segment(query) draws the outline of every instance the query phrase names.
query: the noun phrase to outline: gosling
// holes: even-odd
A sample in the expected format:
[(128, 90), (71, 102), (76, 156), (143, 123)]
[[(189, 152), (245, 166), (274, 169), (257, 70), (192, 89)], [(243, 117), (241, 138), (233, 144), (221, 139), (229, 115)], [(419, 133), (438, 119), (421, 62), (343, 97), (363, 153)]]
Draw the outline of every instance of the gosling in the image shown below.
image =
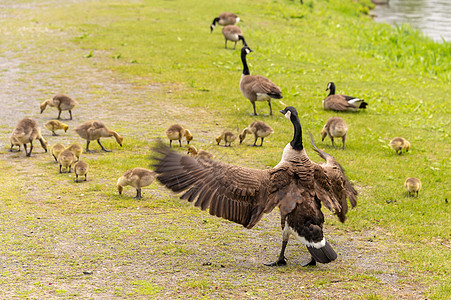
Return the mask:
[(254, 134), (255, 139), (254, 142), (253, 146), (257, 146), (256, 144), (259, 137), (260, 139), (261, 137), (261, 143), (259, 146), (262, 146), (264, 138), (267, 137), (273, 133), (274, 131), (269, 125), (262, 121), (255, 121), (242, 131), (239, 136), (240, 140), (240, 145), (244, 140), (247, 134)]
[(81, 145), (77, 143), (74, 143), (67, 147), (67, 149), (68, 149), (74, 153), (78, 161), (83, 151), (83, 149)]
[(58, 157), (59, 169), (59, 173), (63, 173), (62, 170), (62, 168), (64, 168), (68, 170), (67, 173), (71, 173), (71, 168), (74, 163), (76, 159), (75, 154), (71, 151), (67, 149), (66, 149), (60, 153)]
[(58, 135), (54, 132), (57, 130), (63, 129), (66, 133), (69, 127), (68, 125), (61, 122), (57, 120), (51, 120), (47, 122), (46, 121), (45, 127), (50, 131), (51, 131), (53, 136), (57, 136)]
[(334, 142), (334, 138), (342, 138), (342, 148), (344, 151), (345, 147), (345, 140), (347, 135), (348, 127), (346, 123), (343, 118), (339, 117), (330, 117), (327, 121), (322, 130), (321, 131), (322, 141), (325, 141), (324, 140), (327, 135), (330, 137), (332, 144), (333, 147), (335, 147)]
[(70, 120), (72, 120), (72, 110), (77, 104), (78, 106), (78, 102), (68, 96), (63, 94), (59, 94), (50, 99), (45, 100), (40, 106), (40, 113), (42, 114), (44, 110), (45, 110), (47, 106), (54, 107), (56, 107), (59, 111), (59, 113), (57, 119), (60, 120), (62, 111), (68, 111), (70, 115)]
[(103, 122), (97, 121), (91, 120), (93, 121), (87, 121), (81, 124), (74, 129), (80, 137), (87, 140), (86, 148), (86, 152), (89, 153), (95, 152), (90, 150), (89, 149), (89, 145), (91, 140), (96, 140), (101, 147), (103, 151), (107, 152), (111, 152), (111, 150), (108, 150), (101, 144), (100, 139), (102, 137), (110, 137), (114, 136), (118, 144), (122, 147), (122, 143), (123, 139), (118, 133), (107, 128)]
[[(47, 141), (43, 138), (41, 134), (41, 130), (36, 121), (28, 118), (23, 118), (25, 119), (20, 120), (10, 136), (11, 146), (10, 152), (14, 146), (19, 146), (19, 151), (22, 144), (24, 147), (26, 156), (30, 158), (33, 147), (33, 140), (39, 140), (41, 145), (43, 149), (47, 152)], [(30, 149), (27, 153), (27, 144), (30, 143)]]
[(401, 137), (395, 137), (390, 141), (389, 146), (394, 150), (395, 150), (398, 155), (401, 155), (403, 150), (405, 150), (405, 152), (408, 152), (410, 148), (410, 144), (405, 138)]
[(144, 168), (137, 167), (127, 171), (118, 179), (117, 184), (118, 193), (121, 195), (124, 187), (129, 185), (135, 188), (137, 192), (136, 196), (133, 198), (140, 199), (142, 198), (141, 188), (149, 185), (153, 182), (157, 175), (155, 172)]
[(78, 177), (83, 175), (85, 176), (84, 181), (87, 181), (87, 174), (89, 169), (89, 165), (86, 162), (79, 160), (74, 164), (74, 171), (76, 178), (75, 177), (75, 182), (79, 183)]
[(232, 142), (236, 140), (237, 136), (231, 131), (227, 130), (224, 130), (221, 134), (221, 135), (216, 138), (216, 141), (218, 145), (220, 144), (221, 140), (224, 140), (225, 147), (227, 147), (227, 143), (230, 148)]
[(173, 124), (166, 130), (166, 134), (167, 136), (170, 141), (170, 147), (172, 147), (172, 141), (174, 140), (178, 140), (181, 148), (182, 145), (181, 140), (185, 137), (186, 140), (188, 145), (193, 138), (193, 135), (192, 135), (190, 130), (186, 129), (182, 126), (178, 124)]
[(50, 152), (51, 154), (54, 158), (57, 163), (58, 161), (58, 157), (62, 151), (63, 152), (66, 149), (65, 146), (60, 143), (59, 143), (52, 145)]
[[(10, 136), (10, 140), (11, 146), (9, 152), (20, 152), (20, 145), (21, 145), (20, 143), (12, 133)], [(17, 151), (13, 150), (14, 145), (15, 146), (18, 146), (18, 150)]]
[(416, 194), (416, 197), (418, 197), (419, 190), (421, 189), (421, 182), (418, 178), (410, 177), (411, 178), (407, 178), (404, 184), (404, 188), (405, 187), (407, 191), (409, 196), (412, 196)]
[(197, 148), (195, 146), (191, 145), (189, 145), (188, 150), (188, 154), (193, 157), (197, 157), (205, 159), (213, 159), (214, 157), (214, 155), (204, 150), (197, 150)]

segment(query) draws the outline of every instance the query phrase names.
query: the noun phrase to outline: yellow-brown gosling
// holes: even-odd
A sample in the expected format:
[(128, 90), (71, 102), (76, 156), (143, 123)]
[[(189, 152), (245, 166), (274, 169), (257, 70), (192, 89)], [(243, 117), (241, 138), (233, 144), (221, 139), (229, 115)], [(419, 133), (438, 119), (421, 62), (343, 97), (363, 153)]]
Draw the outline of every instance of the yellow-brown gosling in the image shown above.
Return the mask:
[[(18, 122), (17, 126), (13, 131), (10, 138), (11, 142), (11, 151), (13, 146), (19, 146), (23, 145), (25, 150), (26, 155), (28, 158), (31, 154), (33, 147), (33, 141), (37, 139), (40, 143), (43, 149), (47, 152), (47, 144), (46, 140), (42, 137), (40, 128), (37, 123), (33, 120), (28, 118), (24, 118)], [(27, 153), (27, 146), (28, 142), (30, 145), (30, 149)]]
[(257, 146), (256, 143), (259, 137), (260, 139), (261, 137), (261, 142), (260, 146), (262, 146), (264, 138), (267, 137), (275, 131), (269, 126), (269, 125), (262, 121), (255, 121), (242, 131), (239, 136), (240, 140), (240, 145), (244, 140), (247, 134), (253, 134), (255, 139), (254, 142), (253, 146)]
[(410, 177), (411, 178), (407, 178), (404, 184), (404, 186), (408, 192), (408, 195), (412, 195), (416, 194), (416, 197), (418, 197), (419, 190), (421, 189), (421, 182), (418, 178)]
[(75, 154), (71, 151), (67, 149), (66, 149), (60, 153), (58, 157), (59, 169), (59, 173), (62, 173), (62, 168), (64, 168), (68, 170), (68, 173), (71, 173), (71, 168), (74, 163), (76, 159)]
[(405, 138), (401, 137), (395, 137), (390, 141), (389, 146), (394, 150), (395, 150), (398, 155), (401, 155), (403, 150), (405, 150), (405, 152), (408, 152), (410, 148), (410, 144)]
[(347, 135), (348, 127), (346, 123), (343, 118), (339, 117), (330, 117), (326, 122), (326, 123), (321, 131), (322, 141), (324, 141), (325, 137), (328, 136), (330, 137), (332, 144), (333, 147), (335, 147), (334, 142), (334, 138), (342, 138), (342, 148), (344, 151), (345, 147), (345, 140)]
[(220, 16), (215, 18), (210, 26), (211, 32), (212, 32), (216, 25), (216, 23), (222, 26), (230, 25), (234, 25), (238, 23), (240, 19), (236, 14), (228, 12), (224, 12), (219, 15)]
[(56, 162), (58, 162), (58, 158), (59, 154), (65, 150), (66, 149), (64, 145), (60, 143), (59, 143), (52, 145), (50, 152), (51, 154), (54, 158)]
[(231, 146), (231, 143), (236, 140), (237, 137), (233, 132), (228, 130), (224, 130), (221, 134), (221, 135), (216, 138), (216, 141), (218, 145), (220, 144), (221, 140), (224, 140), (225, 146), (225, 147), (230, 146)]
[(74, 164), (74, 171), (76, 178), (75, 177), (75, 182), (79, 182), (78, 177), (83, 175), (85, 176), (84, 181), (87, 181), (87, 174), (89, 169), (89, 165), (85, 162), (80, 160)]
[(73, 143), (66, 148), (70, 150), (76, 155), (77, 161), (78, 161), (82, 153), (83, 149), (81, 145), (77, 143)]
[(188, 150), (188, 154), (193, 157), (197, 157), (207, 159), (213, 159), (214, 157), (214, 155), (206, 151), (201, 149), (199, 150), (194, 146), (193, 145), (189, 145)]
[(141, 199), (142, 197), (141, 188), (150, 185), (155, 179), (157, 174), (153, 171), (143, 168), (138, 167), (127, 171), (118, 179), (117, 184), (118, 193), (121, 195), (124, 187), (127, 186), (131, 186), (135, 188), (137, 192), (135, 199)]
[(60, 119), (62, 111), (68, 111), (70, 116), (69, 120), (72, 120), (72, 110), (78, 103), (77, 101), (64, 94), (59, 94), (50, 99), (45, 100), (40, 106), (41, 114), (43, 113), (47, 106), (54, 107), (56, 107), (59, 111), (57, 119)]
[(192, 132), (191, 134), (190, 130), (186, 129), (182, 126), (178, 124), (174, 124), (167, 128), (166, 133), (167, 136), (170, 141), (170, 147), (172, 147), (172, 141), (174, 140), (178, 140), (181, 148), (182, 145), (181, 140), (185, 137), (188, 145), (193, 138)]
[[(11, 146), (9, 151), (12, 152), (20, 152), (20, 147), (21, 143), (15, 138), (13, 134), (10, 135), (10, 140)], [(15, 146), (18, 146), (18, 150), (17, 151), (13, 150), (14, 145)]]
[(68, 125), (61, 122), (57, 120), (51, 120), (45, 123), (45, 127), (50, 131), (51, 131), (53, 136), (57, 136), (58, 135), (54, 132), (57, 130), (63, 129), (66, 133), (69, 127)]
[(93, 120), (91, 121), (87, 121), (81, 124), (74, 129), (80, 137), (87, 140), (86, 148), (86, 152), (89, 153), (95, 152), (88, 149), (89, 148), (90, 141), (96, 140), (101, 147), (103, 151), (108, 152), (112, 151), (104, 148), (100, 141), (100, 138), (105, 137), (110, 137), (114, 136), (118, 144), (122, 147), (122, 143), (123, 139), (118, 133), (107, 128), (103, 122)]

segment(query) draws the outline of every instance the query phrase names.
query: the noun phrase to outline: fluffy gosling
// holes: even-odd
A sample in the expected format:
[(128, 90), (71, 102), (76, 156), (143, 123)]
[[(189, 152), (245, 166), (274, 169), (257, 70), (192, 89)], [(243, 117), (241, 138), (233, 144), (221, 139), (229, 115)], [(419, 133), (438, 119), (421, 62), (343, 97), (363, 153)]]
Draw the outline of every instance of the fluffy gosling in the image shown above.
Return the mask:
[(421, 189), (421, 182), (418, 178), (410, 177), (411, 178), (407, 178), (404, 184), (404, 188), (405, 187), (407, 191), (409, 196), (412, 196), (416, 194), (416, 197), (418, 197), (419, 190)]
[(77, 143), (74, 143), (67, 147), (67, 149), (68, 149), (74, 153), (78, 161), (83, 151), (83, 149), (81, 145)]
[(52, 145), (50, 152), (51, 154), (54, 158), (57, 163), (58, 161), (58, 157), (62, 151), (63, 152), (66, 149), (65, 146), (60, 143), (59, 143)]
[(135, 188), (137, 192), (135, 199), (141, 199), (142, 197), (141, 188), (149, 185), (153, 182), (157, 175), (155, 172), (144, 168), (137, 167), (127, 171), (118, 179), (117, 184), (118, 193), (121, 195), (124, 187), (129, 185)]
[(401, 137), (395, 137), (390, 141), (389, 146), (394, 150), (395, 150), (398, 155), (401, 155), (403, 150), (405, 150), (405, 152), (408, 152), (410, 148), (410, 144), (405, 138)]
[[(20, 148), (21, 144), (12, 133), (10, 136), (10, 140), (11, 146), (9, 150), (9, 152), (20, 152)], [(18, 146), (18, 150), (17, 151), (13, 150), (14, 145), (15, 146)]]
[(255, 139), (254, 142), (253, 146), (257, 146), (256, 143), (259, 137), (260, 139), (261, 137), (261, 142), (260, 146), (262, 146), (264, 138), (267, 137), (275, 131), (269, 126), (269, 125), (262, 121), (255, 121), (242, 131), (239, 136), (240, 140), (240, 145), (244, 140), (247, 134), (253, 134)]
[(334, 142), (334, 138), (342, 138), (342, 148), (344, 151), (345, 147), (345, 140), (347, 135), (348, 127), (346, 123), (343, 118), (339, 117), (330, 117), (327, 121), (322, 130), (321, 131), (322, 141), (325, 141), (324, 140), (327, 135), (330, 137), (332, 144), (333, 147), (335, 147)]
[(51, 131), (53, 136), (57, 136), (58, 135), (54, 132), (57, 130), (63, 129), (66, 133), (69, 127), (68, 125), (61, 122), (57, 120), (51, 120), (45, 123), (45, 127), (50, 131)]
[(213, 159), (214, 157), (214, 155), (204, 150), (197, 150), (197, 148), (195, 146), (191, 145), (189, 145), (188, 150), (188, 154), (193, 157), (197, 157), (205, 159)]
[(178, 140), (181, 148), (182, 145), (181, 140), (185, 137), (188, 145), (193, 138), (192, 132), (191, 134), (190, 130), (186, 129), (182, 126), (178, 124), (174, 124), (167, 128), (166, 133), (167, 136), (170, 141), (170, 147), (172, 147), (172, 141), (174, 140)]
[(118, 144), (122, 147), (122, 143), (123, 139), (118, 133), (107, 128), (103, 122), (97, 121), (91, 120), (93, 121), (87, 121), (81, 124), (74, 129), (80, 137), (87, 140), (86, 148), (86, 152), (91, 153), (95, 151), (89, 150), (90, 141), (96, 140), (101, 147), (103, 151), (108, 152), (112, 151), (104, 148), (100, 141), (100, 138), (105, 137), (110, 137), (114, 136)]
[[(11, 146), (10, 152), (14, 146), (19, 146), (19, 151), (22, 144), (24, 147), (26, 156), (30, 158), (33, 147), (33, 140), (39, 140), (41, 145), (43, 149), (47, 152), (47, 141), (43, 138), (41, 134), (41, 130), (37, 123), (33, 120), (28, 118), (23, 118), (25, 119), (20, 120), (10, 136)], [(28, 142), (30, 145), (30, 149), (27, 153), (27, 146)]]
[(67, 173), (71, 173), (71, 168), (76, 159), (75, 154), (71, 151), (67, 149), (66, 149), (60, 153), (58, 157), (59, 169), (59, 173), (63, 173), (62, 170), (62, 168), (64, 168), (68, 170)]
[(84, 181), (87, 181), (87, 174), (89, 169), (89, 165), (86, 162), (79, 160), (74, 164), (74, 171), (76, 178), (75, 177), (75, 182), (79, 183), (78, 177), (84, 175), (85, 177)]
[(72, 120), (72, 110), (74, 106), (78, 105), (78, 102), (68, 96), (63, 94), (59, 94), (50, 99), (45, 100), (40, 106), (40, 113), (42, 114), (44, 110), (45, 110), (47, 106), (54, 107), (56, 107), (59, 111), (59, 113), (57, 119), (59, 120), (61, 116), (62, 111), (68, 111), (70, 115), (70, 120)]
[(216, 138), (216, 141), (218, 145), (220, 144), (221, 140), (224, 140), (225, 147), (229, 146), (230, 147), (232, 142), (235, 141), (237, 137), (233, 132), (228, 130), (224, 130), (221, 134), (221, 135)]

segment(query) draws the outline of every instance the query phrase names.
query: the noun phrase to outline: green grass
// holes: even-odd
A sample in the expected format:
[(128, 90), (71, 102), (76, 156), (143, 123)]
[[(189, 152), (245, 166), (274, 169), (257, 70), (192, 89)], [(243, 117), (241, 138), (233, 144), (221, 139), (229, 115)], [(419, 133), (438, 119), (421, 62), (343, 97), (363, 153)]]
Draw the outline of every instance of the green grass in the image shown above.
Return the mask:
[[(28, 57), (20, 67), (33, 70), (35, 76), (46, 63), (49, 68), (67, 65), (74, 61), (81, 66), (112, 72), (111, 76), (130, 83), (129, 88), (136, 91), (154, 87), (145, 97), (128, 99), (122, 94), (114, 94), (94, 79), (78, 97), (82, 107), (92, 103), (94, 110), (105, 111), (109, 114), (100, 116), (125, 137), (123, 149), (107, 138), (102, 144), (114, 153), (86, 156), (92, 172), (87, 183), (73, 184), (74, 175), (58, 174), (56, 165), (39, 155), (32, 161), (33, 169), (9, 159), (0, 168), (3, 174), (33, 174), (42, 192), (39, 199), (29, 198), (33, 190), (20, 175), (16, 181), (0, 176), (0, 195), (2, 211), (14, 211), (35, 226), (45, 226), (31, 212), (53, 218), (64, 217), (67, 223), (52, 221), (44, 227), (51, 240), (57, 242), (57, 236), (68, 237), (71, 232), (85, 230), (86, 224), (78, 223), (77, 216), (93, 216), (86, 221), (94, 228), (103, 215), (114, 215), (118, 220), (108, 219), (109, 230), (94, 230), (88, 237), (104, 246), (92, 263), (97, 266), (104, 259), (114, 262), (115, 256), (104, 244), (108, 242), (120, 249), (120, 258), (127, 258), (137, 249), (150, 251), (161, 262), (177, 268), (187, 268), (186, 274), (194, 275), (179, 286), (163, 283), (169, 271), (154, 281), (124, 275), (126, 283), (114, 292), (120, 296), (143, 295), (151, 296), (162, 292), (158, 284), (166, 284), (168, 295), (200, 297), (207, 295), (229, 297), (236, 292), (243, 297), (273, 298), (280, 290), (273, 286), (276, 279), (259, 282), (249, 278), (254, 274), (258, 278), (292, 276), (305, 281), (306, 290), (289, 290), (293, 297), (312, 296), (317, 289), (336, 287), (333, 277), (340, 277), (342, 290), (356, 291), (368, 286), (361, 299), (389, 299), (390, 292), (382, 290), (377, 276), (352, 275), (352, 266), (343, 276), (338, 269), (324, 276), (328, 267), (305, 271), (297, 267), (260, 272), (256, 263), (249, 265), (244, 257), (255, 249), (231, 249), (227, 244), (239, 245), (251, 238), (246, 234), (277, 237), (261, 255), (269, 257), (268, 249), (279, 248), (279, 228), (255, 228), (251, 233), (236, 230), (239, 226), (218, 220), (179, 200), (156, 183), (143, 190), (144, 200), (133, 200), (135, 190), (128, 186), (121, 197), (115, 193), (116, 179), (129, 168), (150, 165), (149, 154), (153, 143), (171, 123), (180, 122), (190, 127), (195, 135), (194, 144), (211, 151), (221, 160), (257, 168), (271, 167), (279, 162), (282, 148), (292, 137), (291, 126), (277, 111), (291, 104), (298, 109), (306, 139), (308, 130), (315, 135), (317, 144), (341, 162), (360, 193), (358, 206), (350, 212), (345, 225), (329, 217), (326, 224), (345, 235), (347, 229), (357, 234), (381, 228), (385, 235), (372, 238), (383, 244), (394, 239), (394, 257), (382, 258), (406, 266), (431, 299), (451, 298), (450, 206), (444, 200), (450, 198), (450, 118), (451, 44), (434, 42), (407, 26), (392, 27), (372, 22), (368, 15), (369, 1), (307, 0), (302, 7), (295, 1), (234, 1), (182, 2), (151, 0), (128, 2), (104, 1), (52, 5), (33, 3), (35, 10), (10, 8), (6, 11), (21, 17), (2, 20), (3, 45), (0, 53), (11, 55), (9, 51), (16, 51), (18, 58)], [(225, 50), (220, 26), (210, 34), (209, 23), (220, 11), (234, 11), (242, 18), (240, 25), (253, 52), (248, 57), (251, 74), (265, 75), (281, 87), (284, 97), (281, 102), (273, 101), (274, 116), (269, 117), (266, 103), (257, 103), (258, 117), (250, 117), (251, 105), (240, 93), (238, 83), (242, 69), (238, 50)], [(264, 150), (243, 145), (230, 148), (216, 147), (213, 141), (223, 128), (242, 129), (256, 119), (264, 120), (276, 130), (265, 142)], [(337, 92), (362, 97), (370, 104), (366, 111), (355, 113), (335, 113), (323, 111), (320, 101), (326, 96), (325, 87), (330, 80), (337, 84)], [(331, 148), (329, 140), (320, 141), (319, 132), (329, 116), (344, 117), (350, 128), (345, 151)], [(54, 86), (53, 81), (66, 81), (74, 76), (84, 76), (72, 65), (71, 71), (56, 78), (43, 78), (40, 89), (45, 99), (47, 88), (71, 93), (71, 86)], [(213, 248), (219, 252), (210, 259), (218, 264), (222, 254), (225, 266), (233, 268), (223, 275), (221, 267), (210, 271), (202, 266), (195, 245), (207, 252)], [(8, 249), (8, 256), (26, 260), (32, 251), (42, 260), (55, 254), (49, 249), (33, 242), (25, 251)], [(148, 232), (132, 217), (130, 228), (122, 228), (122, 213), (151, 215), (152, 232)], [(411, 142), (412, 147), (408, 154), (397, 157), (387, 144), (395, 136), (403, 136)], [(407, 197), (402, 183), (409, 176), (419, 177), (423, 184), (419, 199)], [(3, 239), (9, 245), (21, 246), (7, 230)], [(30, 297), (37, 291), (25, 288), (16, 291), (18, 296)], [(53, 295), (74, 293), (73, 289), (63, 287), (52, 290)], [(2, 228), (11, 228), (15, 221), (2, 218)], [(151, 246), (139, 243), (155, 239), (166, 244)], [(33, 90), (33, 81), (24, 75), (20, 80)], [(242, 262), (247, 268), (231, 267), (233, 259)], [(97, 99), (105, 99), (116, 104), (111, 107)], [(5, 128), (4, 142), (7, 146), (9, 129)], [(312, 151), (308, 151), (314, 161), (319, 161)], [(101, 293), (108, 288), (98, 285)], [(318, 276), (317, 281), (305, 277)]]

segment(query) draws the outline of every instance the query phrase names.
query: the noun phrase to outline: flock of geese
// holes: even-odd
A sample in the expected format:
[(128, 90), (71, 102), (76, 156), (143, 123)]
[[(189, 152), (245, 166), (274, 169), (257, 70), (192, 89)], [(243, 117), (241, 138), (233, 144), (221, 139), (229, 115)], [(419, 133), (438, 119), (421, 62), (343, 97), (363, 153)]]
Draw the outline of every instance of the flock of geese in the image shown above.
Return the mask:
[[(323, 232), (324, 216), (321, 210), (322, 204), (335, 214), (341, 222), (345, 221), (350, 202), (351, 208), (357, 204), (357, 192), (334, 157), (317, 148), (310, 133), (310, 139), (314, 149), (325, 162), (317, 163), (310, 160), (304, 148), (302, 136), (302, 128), (296, 108), (289, 106), (280, 111), (293, 126), (293, 138), (284, 148), (280, 162), (272, 169), (258, 170), (225, 163), (215, 160), (213, 154), (189, 144), (193, 139), (193, 133), (179, 124), (172, 124), (166, 131), (169, 142), (169, 147), (160, 142), (154, 149), (154, 171), (139, 167), (126, 171), (117, 181), (117, 190), (120, 195), (126, 185), (136, 188), (136, 199), (142, 198), (142, 188), (151, 184), (156, 178), (164, 185), (176, 193), (182, 193), (181, 197), (213, 215), (238, 223), (251, 229), (267, 213), (278, 207), (281, 214), (282, 246), (278, 259), (267, 266), (286, 265), (284, 253), (291, 234), (306, 246), (311, 255), (309, 265), (331, 262), (337, 258), (337, 254), (326, 240)], [(224, 27), (222, 31), (227, 49), (227, 41), (242, 41), (241, 58), (243, 69), (239, 85), (241, 92), (253, 105), (253, 114), (257, 115), (255, 104), (259, 101), (266, 101), (269, 106), (269, 114), (272, 115), (271, 99), (282, 99), (281, 89), (266, 77), (251, 74), (245, 57), (253, 51), (247, 44), (240, 29), (236, 24), (240, 18), (232, 13), (223, 13), (214, 19), (210, 27), (212, 33), (217, 23)], [(76, 143), (67, 146), (57, 143), (51, 147), (50, 153), (59, 165), (59, 172), (74, 170), (76, 183), (83, 175), (86, 182), (89, 165), (80, 159), (84, 148)], [(25, 118), (20, 120), (10, 137), (11, 152), (16, 145), (19, 152), (23, 144), (26, 156), (30, 156), (33, 149), (33, 141), (38, 140), (46, 153), (48, 144), (42, 136), (40, 127), (35, 120)], [(89, 146), (91, 141), (96, 141), (104, 152), (112, 152), (102, 145), (100, 138), (113, 137), (121, 147), (124, 138), (100, 121), (90, 120), (79, 125), (73, 130), (86, 142), (85, 153), (91, 153)], [(335, 94), (335, 83), (329, 82), (326, 90), (330, 93), (322, 102), (324, 109), (335, 111), (353, 111), (366, 108), (368, 104), (362, 99), (344, 95)], [(72, 109), (79, 103), (66, 95), (57, 95), (39, 105), (42, 114), (48, 105), (58, 110), (57, 120), (48, 121), (45, 126), (55, 137), (57, 129), (67, 131), (69, 126), (59, 121), (63, 111), (67, 111), (72, 121)], [(328, 135), (334, 148), (334, 138), (341, 138), (344, 151), (348, 127), (344, 119), (340, 117), (330, 117), (321, 131), (322, 141)], [(238, 134), (240, 145), (248, 134), (255, 136), (253, 146), (263, 146), (263, 141), (275, 131), (263, 121), (254, 121)], [(409, 150), (410, 144), (404, 138), (396, 137), (389, 143), (398, 155)], [(215, 139), (218, 145), (223, 141), (228, 148), (238, 137), (231, 131), (225, 130)], [(422, 183), (417, 178), (408, 178), (404, 184), (409, 193), (417, 195)], [(183, 138), (187, 142), (189, 156), (171, 150), (173, 141), (178, 141), (181, 148)]]

